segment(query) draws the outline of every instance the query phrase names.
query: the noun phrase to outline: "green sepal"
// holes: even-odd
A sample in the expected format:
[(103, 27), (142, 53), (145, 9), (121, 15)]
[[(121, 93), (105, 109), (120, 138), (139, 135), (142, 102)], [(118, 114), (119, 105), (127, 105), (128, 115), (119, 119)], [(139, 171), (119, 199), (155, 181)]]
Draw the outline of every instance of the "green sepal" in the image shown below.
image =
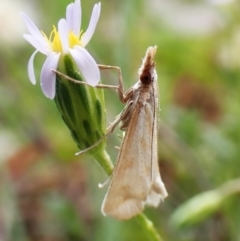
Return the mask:
[[(93, 145), (106, 134), (106, 115), (103, 90), (101, 89), (74, 83), (57, 74), (56, 81), (56, 94), (54, 99), (62, 118), (70, 131), (73, 139), (81, 151)], [(57, 70), (79, 81), (84, 81), (74, 61), (70, 55), (64, 55), (60, 57)], [(105, 148), (106, 144), (105, 138), (101, 143), (89, 151), (91, 155), (101, 150), (102, 152)]]

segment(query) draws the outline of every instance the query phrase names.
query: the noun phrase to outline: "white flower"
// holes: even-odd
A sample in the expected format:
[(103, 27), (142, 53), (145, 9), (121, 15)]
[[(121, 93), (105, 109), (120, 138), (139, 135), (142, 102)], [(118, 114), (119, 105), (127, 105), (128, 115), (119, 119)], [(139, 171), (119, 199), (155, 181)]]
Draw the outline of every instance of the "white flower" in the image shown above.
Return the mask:
[(58, 23), (58, 30), (54, 26), (49, 38), (39, 30), (26, 14), (22, 13), (21, 14), (26, 24), (29, 34), (24, 34), (24, 38), (36, 49), (30, 58), (28, 64), (28, 75), (32, 84), (36, 84), (36, 80), (35, 76), (33, 63), (36, 53), (40, 52), (47, 56), (47, 57), (42, 67), (40, 78), (41, 86), (43, 92), (48, 98), (53, 99), (55, 96), (55, 91), (56, 75), (51, 69), (56, 69), (61, 54), (70, 54), (74, 60), (86, 81), (91, 85), (94, 86), (100, 81), (100, 74), (99, 69), (95, 61), (85, 48), (94, 33), (100, 14), (101, 8), (101, 3), (95, 4), (87, 31), (84, 33), (80, 31), (81, 23), (81, 11), (80, 0), (75, 0), (75, 2), (68, 5), (66, 11), (66, 19), (61, 19)]

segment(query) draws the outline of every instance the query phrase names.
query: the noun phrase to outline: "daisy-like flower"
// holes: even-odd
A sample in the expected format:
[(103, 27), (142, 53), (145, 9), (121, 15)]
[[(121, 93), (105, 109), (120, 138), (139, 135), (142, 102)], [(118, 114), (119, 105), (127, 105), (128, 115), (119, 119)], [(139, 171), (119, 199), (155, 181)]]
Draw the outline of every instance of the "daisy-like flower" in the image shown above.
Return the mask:
[(46, 97), (52, 99), (55, 97), (56, 85), (56, 74), (51, 70), (57, 68), (60, 57), (62, 55), (70, 54), (72, 58), (75, 62), (85, 80), (91, 85), (94, 86), (100, 81), (100, 73), (97, 64), (93, 58), (88, 52), (85, 47), (91, 39), (96, 27), (100, 15), (101, 7), (101, 3), (95, 4), (92, 13), (89, 25), (85, 33), (80, 31), (81, 23), (81, 9), (80, 0), (75, 0), (75, 2), (68, 5), (66, 11), (66, 18), (61, 19), (58, 23), (58, 29), (54, 26), (49, 38), (47, 38), (45, 34), (41, 32), (26, 14), (22, 13), (21, 14), (26, 24), (29, 34), (24, 34), (24, 38), (36, 49), (30, 58), (28, 64), (28, 75), (32, 84), (36, 84), (36, 81), (33, 64), (35, 55), (39, 52), (47, 56), (47, 57), (42, 67), (40, 78), (41, 86), (42, 90)]

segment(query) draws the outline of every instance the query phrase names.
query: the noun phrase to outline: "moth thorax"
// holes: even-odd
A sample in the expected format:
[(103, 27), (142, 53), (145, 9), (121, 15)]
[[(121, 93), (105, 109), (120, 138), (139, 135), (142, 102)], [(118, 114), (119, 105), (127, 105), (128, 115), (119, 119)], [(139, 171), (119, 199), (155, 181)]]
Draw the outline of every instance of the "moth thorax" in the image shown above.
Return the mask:
[(143, 83), (141, 84), (148, 85), (151, 83), (152, 79), (151, 73), (148, 71), (144, 71), (140, 76), (140, 81)]

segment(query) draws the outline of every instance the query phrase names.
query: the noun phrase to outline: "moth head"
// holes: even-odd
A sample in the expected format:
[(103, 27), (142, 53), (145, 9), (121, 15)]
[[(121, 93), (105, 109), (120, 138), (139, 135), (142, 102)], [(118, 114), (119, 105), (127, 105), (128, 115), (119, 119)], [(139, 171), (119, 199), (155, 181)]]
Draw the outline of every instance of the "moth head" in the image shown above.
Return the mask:
[(140, 82), (141, 80), (142, 84), (146, 85), (150, 84), (152, 80), (152, 76), (150, 72), (148, 71), (143, 71), (145, 72), (141, 73), (140, 78)]
[(147, 85), (151, 83), (154, 79), (156, 75), (155, 65), (154, 58), (156, 53), (157, 47), (158, 46), (152, 46), (147, 49), (145, 56), (142, 61), (142, 64), (138, 72), (140, 76), (140, 81), (143, 83), (141, 84)]

